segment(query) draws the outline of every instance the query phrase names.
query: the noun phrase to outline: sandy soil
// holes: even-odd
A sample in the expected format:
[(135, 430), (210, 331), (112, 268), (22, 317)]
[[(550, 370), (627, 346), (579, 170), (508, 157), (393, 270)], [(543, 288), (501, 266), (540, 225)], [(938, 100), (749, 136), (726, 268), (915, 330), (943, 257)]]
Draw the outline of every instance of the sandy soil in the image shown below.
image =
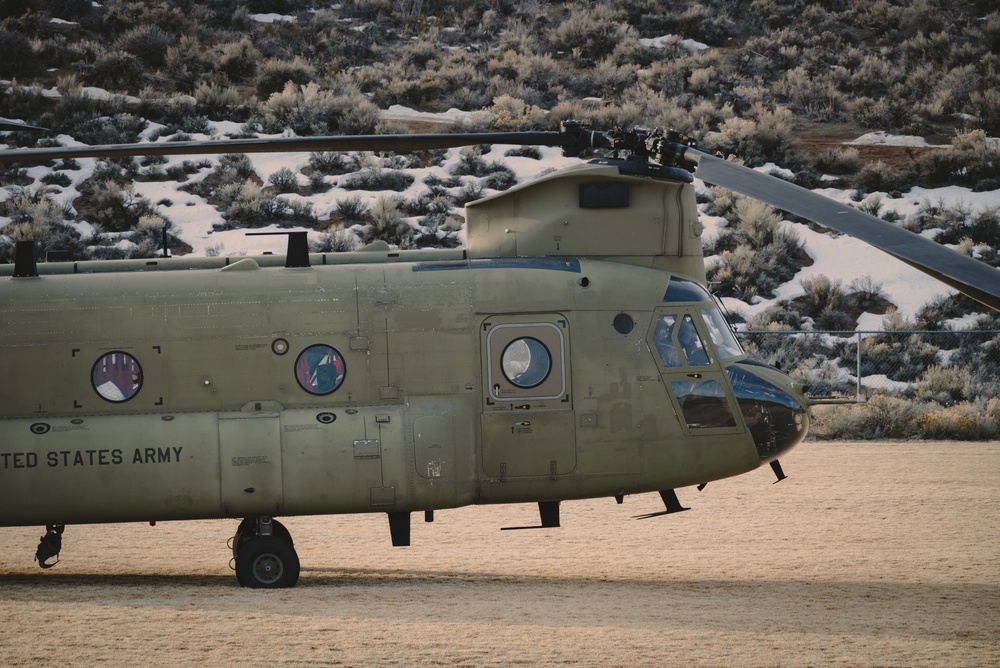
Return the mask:
[(454, 665), (971, 666), (1000, 666), (1000, 443), (813, 443), (800, 447), (783, 462), (789, 478), (774, 486), (770, 469), (678, 493), (691, 512), (639, 521), (630, 516), (660, 509), (657, 494), (629, 497), (618, 507), (613, 499), (563, 503), (561, 529), (500, 532), (499, 528), (537, 522), (533, 506), (510, 506), (439, 512), (434, 524), (414, 523), (412, 548), (391, 548), (384, 515), (287, 519), (304, 567), (298, 588), (289, 591), (251, 591), (238, 588), (228, 567), (225, 543), (236, 521), (67, 527), (61, 564), (43, 573), (31, 560), (41, 529), (0, 529), (0, 665)]

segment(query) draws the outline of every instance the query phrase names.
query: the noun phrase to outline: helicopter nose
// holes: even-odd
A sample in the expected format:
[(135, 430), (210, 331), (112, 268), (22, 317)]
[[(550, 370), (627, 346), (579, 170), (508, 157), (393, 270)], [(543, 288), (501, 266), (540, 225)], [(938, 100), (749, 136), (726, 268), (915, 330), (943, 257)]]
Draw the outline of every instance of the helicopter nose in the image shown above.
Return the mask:
[(809, 420), (803, 395), (789, 377), (773, 367), (749, 361), (742, 361), (727, 367), (726, 371), (731, 383), (745, 423), (750, 431), (762, 463), (773, 461), (802, 441), (808, 432)]

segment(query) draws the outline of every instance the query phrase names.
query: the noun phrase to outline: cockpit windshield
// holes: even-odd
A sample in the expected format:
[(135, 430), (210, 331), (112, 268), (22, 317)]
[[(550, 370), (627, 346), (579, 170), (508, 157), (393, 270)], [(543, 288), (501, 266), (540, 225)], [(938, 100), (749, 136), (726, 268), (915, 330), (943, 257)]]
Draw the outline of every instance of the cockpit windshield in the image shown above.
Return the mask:
[[(697, 281), (677, 276), (671, 276), (663, 298), (664, 304), (697, 305), (703, 318), (718, 356), (720, 360), (729, 360), (745, 354), (724, 317), (717, 303), (705, 287)], [(665, 367), (679, 366), (679, 363), (672, 363), (675, 358), (672, 354), (666, 354), (665, 349), (672, 344), (672, 336), (676, 320), (674, 316), (665, 315), (661, 317), (658, 329), (654, 337)], [(681, 345), (691, 350), (687, 355), (688, 364), (696, 366), (709, 363), (707, 357), (702, 361), (694, 350), (697, 333), (690, 315), (686, 315), (680, 324), (679, 333)]]
[(701, 309), (701, 313), (708, 328), (713, 342), (720, 359), (725, 360), (745, 354), (725, 319), (720, 310), (714, 306)]

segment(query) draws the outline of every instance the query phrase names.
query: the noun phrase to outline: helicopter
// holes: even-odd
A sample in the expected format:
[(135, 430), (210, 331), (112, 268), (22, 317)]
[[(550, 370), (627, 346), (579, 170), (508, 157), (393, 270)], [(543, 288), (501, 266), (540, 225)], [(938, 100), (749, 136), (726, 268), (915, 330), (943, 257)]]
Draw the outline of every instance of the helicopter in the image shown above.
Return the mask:
[(0, 152), (1, 161), (33, 161), (76, 157), (306, 151), (419, 151), (488, 143), (561, 147), (570, 156), (601, 149), (607, 153), (465, 205), (467, 244), (459, 249), (397, 250), (380, 241), (347, 253), (310, 253), (305, 232), (289, 231), (285, 255), (37, 263), (33, 241), (17, 242), (14, 265), (0, 265), (0, 366), (7, 381), (0, 390), (0, 526), (45, 526), (35, 558), (43, 568), (59, 555), (64, 528), (73, 524), (230, 518), (240, 520), (231, 543), (236, 580), (247, 588), (294, 587), (301, 569), (292, 537), (278, 516), (385, 512), (392, 546), (409, 546), (412, 515), (476, 504), (536, 503), (540, 528), (559, 527), (561, 501), (659, 492), (665, 509), (642, 518), (686, 511), (674, 490), (752, 471), (769, 463), (779, 481), (785, 477), (779, 460), (807, 436), (814, 397), (782, 371), (748, 358), (707, 287), (693, 177), (742, 193), (869, 243), (991, 307), (1000, 310), (1000, 287), (995, 269), (858, 210), (730, 161), (698, 151), (691, 139), (672, 131), (598, 131), (567, 121), (558, 131), (316, 137), (20, 149)]

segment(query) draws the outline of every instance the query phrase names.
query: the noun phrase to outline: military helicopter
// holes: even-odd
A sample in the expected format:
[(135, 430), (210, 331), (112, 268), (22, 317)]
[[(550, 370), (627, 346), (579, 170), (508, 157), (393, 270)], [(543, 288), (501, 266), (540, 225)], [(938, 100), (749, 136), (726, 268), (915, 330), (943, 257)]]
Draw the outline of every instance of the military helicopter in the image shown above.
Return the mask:
[(289, 233), (286, 255), (36, 263), (33, 242), (18, 242), (14, 264), (0, 267), (0, 363), (5, 382), (0, 391), (0, 526), (46, 526), (35, 558), (43, 568), (59, 553), (64, 526), (73, 524), (242, 517), (231, 543), (238, 584), (258, 588), (292, 587), (301, 571), (292, 538), (276, 516), (386, 512), (392, 545), (409, 545), (411, 515), (474, 504), (538, 503), (540, 527), (558, 527), (561, 500), (660, 492), (665, 510), (644, 517), (685, 511), (674, 491), (771, 465), (779, 480), (785, 476), (778, 461), (808, 434), (810, 400), (804, 388), (776, 369), (748, 359), (707, 288), (693, 182), (695, 175), (872, 244), (993, 308), (1000, 308), (997, 270), (845, 205), (696, 149), (682, 134), (656, 131), (596, 131), (566, 122), (558, 132), (494, 133), (298, 138), (11, 150), (0, 153), (1, 161), (218, 152), (411, 151), (488, 143), (557, 146), (574, 155), (595, 147), (610, 153), (466, 205), (467, 245), (464, 249), (396, 250), (378, 242), (350, 253), (309, 253), (305, 232)]

